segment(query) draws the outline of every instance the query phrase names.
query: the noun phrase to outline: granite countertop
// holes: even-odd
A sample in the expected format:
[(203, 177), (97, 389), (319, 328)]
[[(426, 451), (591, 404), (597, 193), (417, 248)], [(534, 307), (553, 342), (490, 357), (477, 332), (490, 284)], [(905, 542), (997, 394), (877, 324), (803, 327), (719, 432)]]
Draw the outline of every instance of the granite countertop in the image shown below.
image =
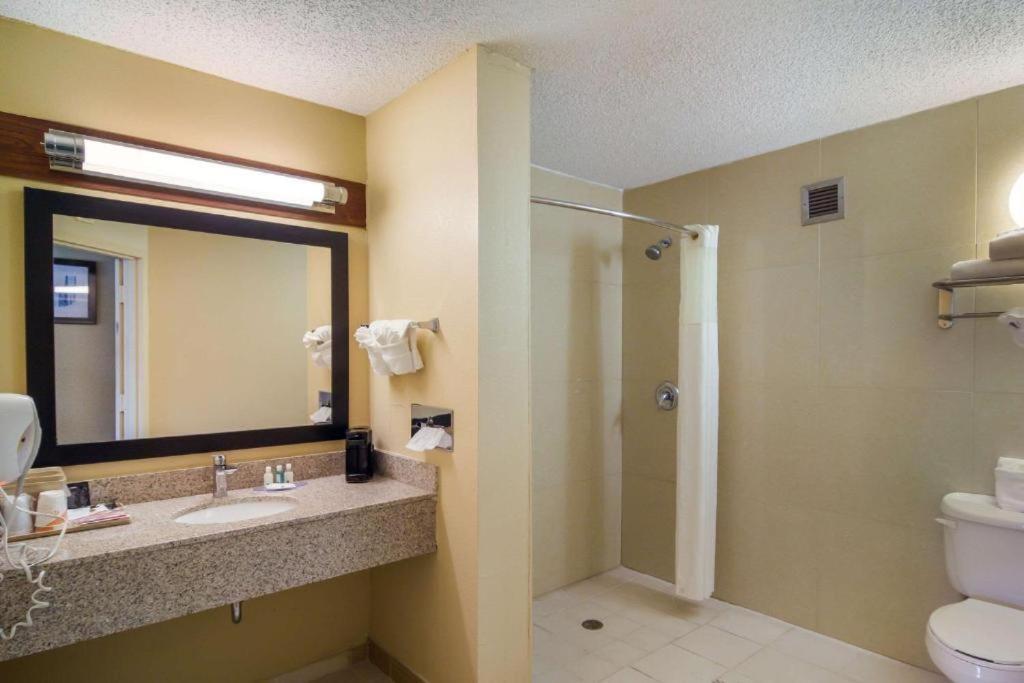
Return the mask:
[[(299, 488), (280, 492), (256, 492), (251, 489), (231, 490), (226, 498), (214, 499), (210, 493), (134, 504), (126, 506), (132, 520), (131, 524), (66, 534), (56, 555), (44, 567), (100, 556), (146, 552), (260, 530), (267, 530), (299, 523), (305, 523), (332, 516), (339, 516), (436, 497), (435, 492), (419, 488), (396, 480), (378, 476), (366, 483), (353, 484), (346, 482), (343, 474), (305, 481)], [(293, 509), (267, 517), (233, 522), (198, 525), (177, 523), (174, 518), (185, 512), (214, 504), (221, 505), (248, 499), (267, 499), (282, 498), (297, 503)], [(36, 546), (49, 547), (56, 541), (56, 536), (29, 541)], [(0, 569), (4, 574), (15, 571), (0, 555)]]
[[(50, 607), (36, 611), (33, 626), (9, 641), (0, 641), (0, 661), (11, 659), (344, 575), (436, 552), (437, 468), (421, 461), (378, 451), (375, 458), (377, 474), (369, 483), (349, 484), (343, 474), (343, 457), (337, 452), (293, 458), (296, 472), (322, 475), (300, 478), (304, 485), (285, 492), (254, 492), (264, 467), (277, 461), (243, 463), (227, 481), (236, 487), (224, 498), (213, 500), (212, 466), (89, 481), (94, 499), (125, 501), (133, 523), (66, 535), (57, 554), (44, 565)], [(291, 500), (297, 504), (291, 510), (256, 519), (204, 525), (188, 525), (174, 521), (180, 514), (201, 508), (254, 498)], [(0, 564), (0, 624), (10, 624), (23, 616), (33, 588), (16, 569)], [(37, 547), (52, 547), (55, 537), (28, 541)], [(177, 498), (157, 499), (165, 490), (178, 493)]]

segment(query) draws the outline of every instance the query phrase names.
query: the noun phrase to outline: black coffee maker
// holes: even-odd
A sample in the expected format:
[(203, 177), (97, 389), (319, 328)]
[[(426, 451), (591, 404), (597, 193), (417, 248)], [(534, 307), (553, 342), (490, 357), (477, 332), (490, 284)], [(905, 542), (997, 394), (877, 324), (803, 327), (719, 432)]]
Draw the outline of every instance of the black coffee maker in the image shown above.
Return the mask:
[(369, 481), (373, 475), (374, 448), (372, 438), (372, 430), (368, 427), (354, 427), (346, 432), (346, 480), (350, 483), (361, 483)]

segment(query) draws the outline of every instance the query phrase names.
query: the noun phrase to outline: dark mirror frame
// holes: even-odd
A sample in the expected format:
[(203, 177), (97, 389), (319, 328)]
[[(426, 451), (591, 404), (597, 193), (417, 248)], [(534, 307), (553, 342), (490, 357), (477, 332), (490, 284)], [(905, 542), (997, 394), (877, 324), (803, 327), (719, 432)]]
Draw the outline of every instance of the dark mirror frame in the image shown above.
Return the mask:
[(26, 340), (27, 392), (35, 400), (43, 432), (41, 448), (36, 462), (37, 466), (69, 465), (342, 439), (348, 427), (348, 345), (343, 342), (332, 360), (332, 413), (336, 422), (330, 425), (314, 425), (148, 438), (118, 441), (57, 445), (56, 432), (55, 341), (52, 296), (53, 216), (61, 215), (209, 233), (328, 248), (331, 252), (331, 324), (339, 341), (348, 339), (348, 239), (344, 233), (102, 198), (30, 188), (24, 188)]

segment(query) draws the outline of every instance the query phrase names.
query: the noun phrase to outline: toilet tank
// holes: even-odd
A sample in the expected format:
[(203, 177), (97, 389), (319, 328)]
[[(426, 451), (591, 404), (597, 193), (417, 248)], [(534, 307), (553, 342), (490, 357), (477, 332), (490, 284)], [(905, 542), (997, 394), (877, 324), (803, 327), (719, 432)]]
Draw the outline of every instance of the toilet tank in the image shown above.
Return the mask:
[(967, 493), (950, 493), (943, 498), (941, 509), (944, 516), (937, 521), (943, 524), (947, 573), (954, 588), (964, 595), (1024, 609), (1024, 513), (1008, 511), (999, 508), (994, 497)]

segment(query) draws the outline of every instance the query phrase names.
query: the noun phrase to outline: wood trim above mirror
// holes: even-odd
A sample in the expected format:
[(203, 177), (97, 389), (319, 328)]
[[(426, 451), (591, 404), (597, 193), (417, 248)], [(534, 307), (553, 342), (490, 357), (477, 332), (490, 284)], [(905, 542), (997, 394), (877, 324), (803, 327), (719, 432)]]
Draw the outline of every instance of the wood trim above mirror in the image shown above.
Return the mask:
[[(355, 227), (366, 227), (366, 184), (240, 158), (163, 143), (75, 125), (0, 112), (0, 175), (43, 181), (56, 184), (113, 192), (167, 201), (181, 202), (222, 209), (230, 209), (280, 217)], [(100, 177), (51, 170), (42, 146), (43, 134), (52, 128), (172, 152), (329, 182), (347, 188), (348, 200), (331, 213), (272, 205), (260, 202), (237, 199)]]
[(116, 200), (25, 187), (24, 194), (27, 393), (35, 400), (43, 430), (42, 446), (37, 459), (37, 466), (70, 465), (342, 439), (348, 428), (349, 359), (345, 342), (340, 344), (331, 367), (332, 409), (336, 424), (303, 426), (59, 445), (56, 436), (56, 381), (53, 303), (53, 216), (60, 215), (330, 248), (331, 255), (331, 322), (336, 340), (348, 339), (348, 238), (345, 233)]

